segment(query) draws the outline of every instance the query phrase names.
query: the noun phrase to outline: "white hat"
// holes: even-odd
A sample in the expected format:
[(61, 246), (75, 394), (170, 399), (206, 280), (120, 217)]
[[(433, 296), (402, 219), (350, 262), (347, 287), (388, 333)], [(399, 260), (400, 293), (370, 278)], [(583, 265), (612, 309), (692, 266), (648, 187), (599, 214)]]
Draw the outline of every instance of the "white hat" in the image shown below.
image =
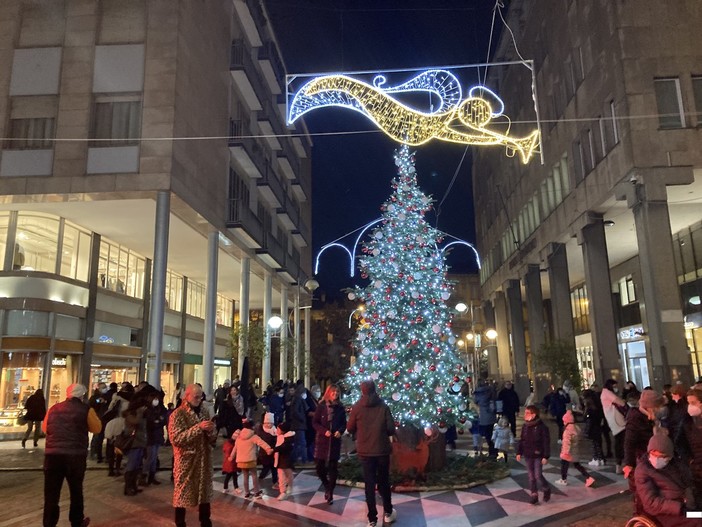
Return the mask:
[(264, 416), (263, 421), (264, 426), (265, 424), (274, 425), (275, 421), (274, 416), (274, 414), (270, 412), (266, 412)]
[(87, 388), (83, 385), (78, 383), (75, 383), (68, 386), (66, 393), (67, 398), (82, 398), (87, 392)]

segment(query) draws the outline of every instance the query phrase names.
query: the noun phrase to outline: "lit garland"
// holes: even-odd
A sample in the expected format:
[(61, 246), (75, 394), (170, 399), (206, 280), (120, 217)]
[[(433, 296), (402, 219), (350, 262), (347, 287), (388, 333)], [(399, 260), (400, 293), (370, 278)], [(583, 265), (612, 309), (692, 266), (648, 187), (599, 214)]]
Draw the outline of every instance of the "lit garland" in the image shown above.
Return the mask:
[(346, 400), (355, 401), (360, 397), (359, 384), (368, 377), (374, 380), (381, 396), (389, 405), (398, 425), (409, 425), (427, 430), (433, 427), (444, 428), (454, 424), (462, 434), (464, 424), (471, 416), (467, 408), (467, 399), (459, 393), (463, 383), (461, 361), (456, 352), (456, 340), (451, 331), (451, 312), (446, 304), (451, 292), (445, 275), (446, 269), (443, 252), (437, 247), (442, 235), (425, 221), (424, 216), (431, 207), (431, 200), (418, 189), (413, 158), (406, 144), (394, 155), (399, 174), (393, 181), (394, 194), (381, 208), (383, 212), (381, 223), (372, 233), (370, 241), (364, 244), (360, 264), (362, 277), (371, 279), (369, 285), (349, 294), (350, 299), (360, 299), (366, 307), (355, 340), (358, 361), (349, 369), (344, 383), (351, 393)]
[[(434, 139), (469, 145), (505, 145), (508, 156), (518, 152), (524, 165), (528, 162), (539, 145), (539, 133), (537, 129), (524, 138), (514, 138), (487, 128), (493, 118), (501, 115), (505, 105), (494, 92), (483, 86), (472, 87), (467, 98), (462, 101), (462, 91), (457, 79), (452, 73), (442, 70), (429, 70), (398, 86), (383, 87), (386, 81), (384, 76), (377, 76), (372, 85), (345, 75), (328, 75), (314, 78), (306, 83), (295, 95), (290, 105), (288, 120), (290, 124), (306, 113), (316, 108), (332, 106), (345, 107), (359, 112), (366, 116), (388, 135), (401, 143), (416, 146)], [(440, 103), (434, 112), (424, 112), (401, 103), (389, 93), (427, 92), (438, 96)], [(497, 102), (499, 108), (496, 112), (484, 95), (490, 96)]]

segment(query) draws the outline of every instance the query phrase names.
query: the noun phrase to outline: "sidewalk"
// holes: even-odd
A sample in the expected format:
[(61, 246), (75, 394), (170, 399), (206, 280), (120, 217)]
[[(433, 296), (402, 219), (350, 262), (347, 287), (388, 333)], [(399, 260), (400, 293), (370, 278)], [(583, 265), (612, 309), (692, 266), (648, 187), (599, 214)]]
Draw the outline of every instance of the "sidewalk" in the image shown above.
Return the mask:
[[(511, 459), (511, 477), (488, 485), (462, 491), (414, 493), (393, 493), (393, 502), (397, 507), (402, 527), (471, 527), (613, 527), (624, 526), (630, 517), (631, 503), (624, 480), (614, 474), (613, 464), (593, 472), (598, 484), (588, 490), (573, 474), (568, 487), (553, 486), (554, 496), (549, 504), (529, 505), (524, 466)], [(248, 527), (330, 525), (337, 527), (360, 527), (365, 525), (365, 506), (362, 489), (336, 488), (334, 505), (327, 506), (313, 470), (296, 470), (294, 495), (289, 501), (279, 502), (274, 498), (277, 494), (270, 486), (269, 478), (261, 483), (268, 496), (264, 500), (252, 502), (222, 491), (220, 438), (214, 452), (214, 480), (215, 496), (212, 504), (214, 525), (230, 525), (234, 517)], [(131, 498), (123, 496), (123, 479), (107, 477), (107, 466), (90, 459), (84, 485), (86, 513), (92, 520), (91, 526), (119, 527), (136, 524), (159, 527), (172, 525), (172, 486), (169, 480), (171, 449), (167, 447), (160, 450), (161, 470), (158, 477), (164, 484), (148, 488), (138, 496)], [(41, 469), (43, 458), (43, 439), (37, 448), (23, 450), (19, 441), (0, 442), (0, 527), (15, 527), (41, 524), (43, 476)], [(558, 447), (555, 424), (546, 421), (552, 432), (552, 457), (544, 473), (551, 484), (559, 477)], [(63, 491), (61, 526), (67, 525), (68, 491)], [(464, 435), (459, 437), (458, 450), (464, 452), (471, 438)], [(187, 512), (191, 523), (196, 522), (196, 510)]]

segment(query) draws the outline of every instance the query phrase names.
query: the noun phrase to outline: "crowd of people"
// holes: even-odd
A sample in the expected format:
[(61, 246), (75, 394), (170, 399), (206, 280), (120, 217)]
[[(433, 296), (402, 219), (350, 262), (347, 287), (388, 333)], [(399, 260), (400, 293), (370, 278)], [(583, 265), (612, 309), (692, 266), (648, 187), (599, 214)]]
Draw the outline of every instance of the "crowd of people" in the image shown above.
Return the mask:
[[(306, 387), (302, 381), (278, 381), (259, 396), (254, 385), (244, 385), (236, 379), (224, 382), (208, 399), (199, 385), (178, 386), (166, 404), (164, 392), (148, 383), (96, 384), (89, 398), (85, 387), (77, 383), (68, 387), (66, 400), (48, 409), (41, 389), (26, 400), (24, 419), (28, 427), (21, 443), (23, 448), (32, 435), (36, 447), (42, 430), (46, 436), (44, 526), (54, 526), (58, 523), (60, 489), (65, 479), (71, 491), (70, 525), (86, 527), (90, 520), (83, 515), (82, 484), (88, 454), (99, 463), (107, 460), (107, 476), (124, 478), (124, 496), (135, 496), (151, 485), (158, 485), (158, 450), (165, 444), (173, 445), (173, 502), (176, 526), (184, 526), (187, 507), (198, 507), (200, 524), (209, 527), (213, 472), (212, 451), (222, 436), (224, 490), (254, 500), (263, 496), (259, 480), (270, 476), (279, 501), (287, 499), (293, 491), (293, 468), (314, 468), (324, 488), (326, 503), (333, 503), (343, 436), (351, 433), (365, 482), (369, 527), (377, 525), (376, 488), (382, 499), (384, 523), (392, 523), (398, 515), (392, 504), (389, 475), (395, 420), (370, 380), (361, 382), (361, 397), (348, 412), (341, 400), (342, 392), (338, 385), (328, 385), (323, 396), (319, 386)], [(611, 460), (617, 473), (628, 480), (635, 514), (648, 516), (664, 527), (695, 525), (684, 516), (687, 510), (699, 510), (702, 503), (702, 382), (689, 389), (681, 384), (666, 385), (662, 394), (648, 388), (641, 391), (629, 380), (620, 392), (616, 379), (607, 380), (601, 390), (595, 383), (581, 393), (568, 381), (552, 387), (539, 404), (532, 393), (524, 405), (524, 423), (518, 432), (516, 419), (522, 405), (510, 380), (498, 390), (495, 384), (481, 378), (471, 395), (475, 418), (470, 424), (475, 455), (484, 455), (482, 444), (487, 443), (487, 457), (507, 461), (511, 450), (527, 466), (532, 504), (551, 500), (551, 488), (542, 471), (551, 456), (551, 435), (544, 417), (554, 420), (558, 439), (561, 476), (554, 484), (568, 486), (568, 471), (571, 466), (581, 473), (588, 488), (597, 481), (580, 461), (585, 447), (592, 451), (589, 467), (599, 467)], [(446, 434), (447, 448), (455, 448), (455, 432)]]

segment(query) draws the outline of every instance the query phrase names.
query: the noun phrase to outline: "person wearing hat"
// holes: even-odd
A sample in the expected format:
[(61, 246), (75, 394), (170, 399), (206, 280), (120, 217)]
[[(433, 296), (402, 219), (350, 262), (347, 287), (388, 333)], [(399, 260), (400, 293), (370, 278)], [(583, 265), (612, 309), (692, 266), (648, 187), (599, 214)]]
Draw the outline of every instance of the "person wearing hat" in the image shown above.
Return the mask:
[(378, 513), (376, 505), (376, 481), (378, 492), (382, 496), (384, 512), (384, 524), (393, 523), (397, 517), (397, 511), (392, 506), (390, 482), (389, 478), (390, 458), (392, 447), (390, 437), (395, 435), (395, 426), (393, 417), (390, 410), (384, 401), (377, 395), (374, 381), (369, 379), (362, 382), (360, 387), (362, 395), (359, 401), (352, 407), (347, 426), (348, 433), (356, 435), (356, 447), (358, 458), (363, 468), (363, 474), (366, 502), (368, 509), (368, 527), (377, 527)]
[(681, 425), (678, 436), (676, 436), (675, 443), (676, 451), (680, 455), (682, 462), (688, 466), (692, 477), (695, 495), (695, 500), (698, 507), (702, 507), (702, 389), (693, 388), (688, 391), (686, 397), (687, 402), (686, 415)]
[(642, 456), (636, 468), (635, 475), (637, 496), (643, 513), (655, 519), (661, 527), (690, 527), (699, 525), (699, 520), (686, 519), (686, 510), (695, 510), (695, 505), (690, 484), (685, 472), (674, 458), (674, 450), (673, 443), (665, 432), (661, 430), (650, 438), (647, 445), (647, 455)]
[[(256, 434), (272, 448), (276, 446), (277, 432), (274, 414), (270, 412), (265, 412), (262, 423), (256, 427)], [(259, 476), (259, 480), (263, 479), (267, 476), (269, 471), (271, 474), (273, 488), (278, 488), (278, 476), (274, 461), (274, 454), (268, 454), (264, 449), (259, 449), (258, 454), (258, 461), (262, 468)]]
[(625, 426), (623, 472), (625, 478), (629, 480), (629, 487), (634, 499), (634, 513), (640, 513), (641, 509), (636, 490), (635, 478), (633, 472), (639, 459), (646, 454), (648, 442), (653, 434), (656, 410), (664, 404), (663, 398), (653, 390), (644, 390), (640, 396), (638, 408), (631, 408), (627, 413)]
[(64, 479), (67, 481), (70, 492), (69, 520), (72, 527), (87, 527), (91, 520), (84, 516), (83, 483), (86, 467), (88, 448), (88, 432), (98, 434), (102, 429), (100, 418), (83, 400), (88, 388), (81, 384), (74, 383), (68, 386), (66, 393), (67, 397), (64, 401), (56, 404), (49, 409), (43, 422), (42, 429), (46, 435), (44, 467), (44, 494), (43, 527), (56, 527), (60, 514), (59, 500)]

